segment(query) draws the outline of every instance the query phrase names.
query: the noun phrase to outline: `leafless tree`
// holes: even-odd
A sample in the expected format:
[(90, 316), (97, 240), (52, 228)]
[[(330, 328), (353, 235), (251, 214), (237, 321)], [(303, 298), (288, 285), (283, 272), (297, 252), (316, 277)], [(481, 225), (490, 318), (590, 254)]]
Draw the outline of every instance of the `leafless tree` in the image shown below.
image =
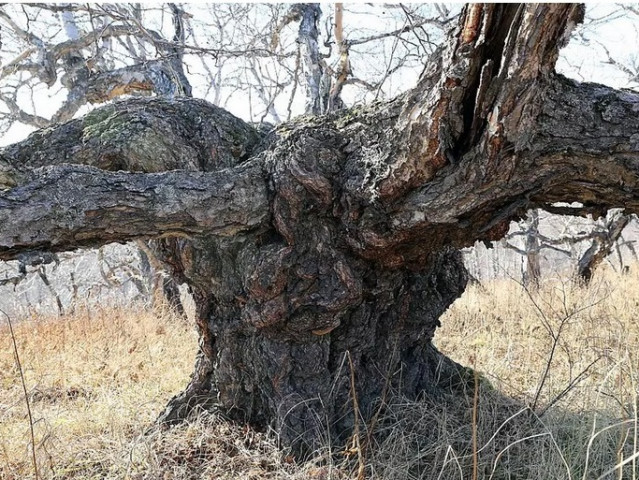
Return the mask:
[[(436, 43), (454, 18), (454, 12), (443, 8), (390, 6), (383, 13), (393, 20), (405, 18), (403, 28), (393, 30), (363, 29), (359, 24), (363, 11), (352, 11), (337, 3), (332, 13), (323, 16), (318, 4), (291, 5), (257, 5), (223, 4), (198, 7), (167, 4), (156, 7), (120, 4), (27, 4), (19, 6), (4, 5), (0, 10), (3, 39), (0, 100), (4, 107), (0, 123), (5, 131), (16, 121), (40, 129), (69, 120), (86, 105), (100, 104), (126, 94), (192, 95), (192, 88), (186, 70), (196, 76), (199, 96), (211, 100), (215, 105), (226, 106), (240, 96), (250, 96), (253, 106), (262, 105), (251, 117), (252, 121), (267, 120), (279, 123), (283, 117), (282, 106), (290, 105), (306, 88), (308, 101), (317, 103), (320, 87), (326, 90), (324, 105), (315, 109), (326, 111), (329, 96), (332, 110), (340, 105), (340, 93), (346, 85), (355, 90), (385, 95), (397, 93), (398, 88), (382, 89), (394, 76), (422, 68), (425, 54), (434, 52)], [(52, 89), (63, 99), (52, 109), (29, 104), (42, 88)], [(382, 51), (389, 64), (380, 73), (364, 67), (372, 61), (370, 50)], [(353, 75), (351, 64), (364, 76)], [(391, 54), (386, 53), (390, 41), (393, 45)], [(352, 98), (362, 98), (356, 92)]]
[[(628, 246), (636, 261), (633, 244), (622, 237), (624, 231), (635, 215), (625, 215), (622, 209), (613, 209), (606, 212), (595, 213), (594, 218), (590, 215), (587, 220), (582, 219), (574, 226), (578, 229), (571, 228), (573, 217), (562, 216), (561, 213), (570, 213), (570, 207), (550, 206), (546, 207), (556, 215), (544, 214), (544, 223), (556, 227), (563, 224), (563, 231), (556, 233), (542, 233), (540, 226), (540, 211), (534, 210), (529, 211), (525, 219), (517, 223), (517, 228), (510, 231), (499, 244), (521, 255), (524, 259), (522, 279), (527, 287), (537, 287), (542, 276), (541, 259), (542, 251), (547, 250), (557, 252), (574, 263), (576, 276), (586, 283), (590, 281), (594, 272), (604, 259), (614, 252), (618, 256), (620, 267), (624, 270), (623, 259), (619, 249), (621, 245)], [(575, 248), (578, 244), (582, 248)]]
[[(568, 213), (582, 215), (623, 206), (628, 214), (639, 212), (639, 167), (636, 161), (639, 94), (601, 85), (576, 82), (554, 73), (559, 51), (583, 16), (583, 6), (572, 4), (470, 4), (464, 8), (441, 49), (429, 59), (415, 87), (392, 99), (320, 116), (304, 116), (264, 131), (203, 100), (186, 96), (137, 98), (105, 105), (69, 122), (43, 130), (0, 151), (0, 259), (9, 260), (38, 251), (56, 252), (144, 238), (175, 237), (177, 246), (173, 273), (192, 287), (201, 347), (189, 387), (171, 402), (162, 420), (175, 421), (196, 405), (215, 405), (231, 418), (277, 429), (283, 442), (302, 450), (315, 447), (328, 421), (337, 440), (346, 442), (356, 419), (369, 420), (379, 408), (379, 400), (390, 387), (409, 398), (430, 397), (433, 401), (468, 392), (466, 371), (436, 350), (431, 341), (444, 311), (464, 290), (468, 278), (458, 249), (505, 236), (511, 221), (522, 218), (530, 209), (550, 207), (560, 202), (580, 202)], [(150, 75), (136, 83), (125, 83), (130, 91), (157, 89)], [(148, 43), (166, 48), (165, 41), (143, 32)], [(184, 51), (195, 48), (185, 38)], [(350, 49), (350, 69), (356, 65)]]

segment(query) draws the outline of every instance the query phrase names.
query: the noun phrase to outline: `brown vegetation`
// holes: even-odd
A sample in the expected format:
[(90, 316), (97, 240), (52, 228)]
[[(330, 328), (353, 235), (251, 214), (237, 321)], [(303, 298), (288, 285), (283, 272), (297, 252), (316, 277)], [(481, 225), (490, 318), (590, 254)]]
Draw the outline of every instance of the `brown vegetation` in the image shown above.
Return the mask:
[[(227, 422), (215, 414), (200, 412), (184, 424), (164, 432), (148, 428), (169, 398), (182, 389), (192, 364), (197, 341), (191, 326), (162, 313), (104, 308), (61, 319), (22, 319), (14, 328), (34, 418), (36, 453), (41, 478), (51, 479), (201, 479), (336, 479), (359, 478), (400, 479), (462, 479), (635, 478), (639, 471), (631, 458), (638, 453), (636, 423), (639, 332), (635, 313), (639, 307), (638, 270), (622, 276), (602, 270), (586, 288), (573, 281), (545, 281), (537, 292), (529, 292), (512, 280), (471, 286), (447, 313), (435, 341), (441, 350), (462, 363), (475, 366), (480, 375), (469, 375), (468, 402), (409, 402), (390, 391), (374, 424), (362, 425), (358, 449), (333, 450), (329, 443), (305, 463), (298, 463), (277, 449), (275, 437)], [(0, 377), (0, 477), (7, 480), (34, 478), (28, 418), (8, 327), (0, 327)], [(625, 461), (624, 467), (606, 476), (606, 471)], [(517, 400), (505, 399), (503, 392)]]

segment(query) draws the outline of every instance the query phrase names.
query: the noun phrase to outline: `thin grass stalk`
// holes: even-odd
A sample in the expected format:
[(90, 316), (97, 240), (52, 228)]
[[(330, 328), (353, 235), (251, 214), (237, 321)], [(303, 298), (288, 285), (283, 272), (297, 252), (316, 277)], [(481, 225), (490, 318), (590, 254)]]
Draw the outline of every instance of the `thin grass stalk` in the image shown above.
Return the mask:
[(19, 373), (23, 390), (27, 411), (30, 431), (31, 453), (33, 467), (36, 480), (40, 478), (37, 464), (34, 425), (32, 413), (27, 389), (21, 362), (20, 360), (19, 353), (11, 319), (9, 315), (1, 309), (0, 311), (7, 320), (9, 327), (16, 363)]

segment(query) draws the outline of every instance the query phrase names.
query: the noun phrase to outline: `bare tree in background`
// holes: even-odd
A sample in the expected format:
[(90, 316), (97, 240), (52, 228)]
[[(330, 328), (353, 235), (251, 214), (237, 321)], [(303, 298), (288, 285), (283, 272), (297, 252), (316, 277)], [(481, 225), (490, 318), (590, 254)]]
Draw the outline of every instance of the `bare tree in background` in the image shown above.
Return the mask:
[[(596, 269), (609, 255), (615, 253), (622, 272), (625, 268), (620, 246), (625, 246), (629, 249), (633, 259), (638, 259), (632, 241), (625, 240), (622, 234), (635, 215), (625, 215), (622, 209), (613, 209), (606, 212), (598, 212), (586, 219), (581, 219), (578, 223), (574, 223), (574, 217), (565, 216), (561, 213), (569, 214), (571, 207), (549, 206), (545, 209), (555, 213), (550, 215), (547, 211), (532, 210), (527, 213), (526, 218), (521, 221), (498, 244), (522, 256), (522, 277), (524, 285), (533, 288), (539, 285), (542, 275), (542, 252), (547, 251), (558, 253), (561, 257), (572, 260), (576, 277), (588, 284)], [(542, 233), (540, 222), (542, 214), (544, 227), (547, 231), (552, 225), (554, 233)]]

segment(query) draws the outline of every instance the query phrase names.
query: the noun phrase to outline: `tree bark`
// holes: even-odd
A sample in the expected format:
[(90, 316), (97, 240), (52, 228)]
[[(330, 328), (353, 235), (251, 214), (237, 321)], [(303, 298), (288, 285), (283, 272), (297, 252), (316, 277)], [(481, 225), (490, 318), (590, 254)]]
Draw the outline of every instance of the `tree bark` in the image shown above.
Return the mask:
[[(603, 261), (607, 257), (611, 254), (612, 250), (619, 240), (624, 229), (632, 219), (629, 215), (625, 215), (618, 211), (614, 211), (607, 214), (602, 226), (602, 231), (593, 231), (592, 244), (579, 259), (577, 267), (577, 276), (585, 283), (589, 283), (596, 269)], [(623, 263), (619, 254), (621, 268), (623, 269)]]
[[(0, 153), (0, 179), (0, 259), (11, 259), (35, 249), (55, 251), (143, 237), (178, 235), (190, 238), (180, 246), (176, 271), (193, 289), (201, 347), (190, 387), (173, 400), (162, 419), (173, 422), (198, 403), (216, 404), (234, 419), (277, 428), (282, 442), (300, 449), (314, 448), (327, 431), (344, 442), (357, 415), (370, 420), (389, 389), (412, 398), (463, 393), (467, 373), (434, 349), (431, 342), (442, 313), (463, 292), (467, 279), (458, 249), (480, 240), (497, 240), (529, 209), (560, 201), (579, 201), (590, 207), (624, 206), (630, 212), (639, 212), (638, 95), (597, 85), (577, 84), (552, 73), (559, 48), (583, 13), (580, 6), (568, 4), (524, 5), (474, 4), (465, 8), (440, 60), (433, 62), (413, 91), (395, 100), (317, 118), (304, 117), (264, 135), (223, 111), (194, 99), (142, 100), (114, 103), (78, 120), (38, 133)], [(105, 169), (164, 173), (109, 172)], [(90, 164), (69, 167), (66, 162)]]
[(531, 210), (528, 215), (528, 222), (524, 248), (526, 255), (526, 273), (524, 277), (523, 282), (526, 287), (534, 288), (538, 287), (541, 276), (540, 247), (539, 238), (539, 212), (536, 210)]

